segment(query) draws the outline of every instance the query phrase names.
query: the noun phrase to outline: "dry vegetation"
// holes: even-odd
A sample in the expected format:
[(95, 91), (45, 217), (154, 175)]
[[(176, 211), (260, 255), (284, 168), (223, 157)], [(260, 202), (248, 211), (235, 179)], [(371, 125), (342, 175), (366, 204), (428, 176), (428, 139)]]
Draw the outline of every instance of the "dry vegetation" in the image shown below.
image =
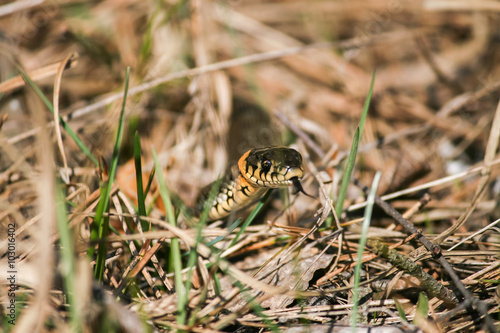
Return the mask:
[[(0, 311), (5, 315), (0, 324), (5, 332), (121, 331), (131, 332), (179, 329), (190, 331), (302, 331), (335, 332), (349, 327), (357, 303), (357, 328), (381, 326), (388, 331), (456, 332), (498, 329), (500, 265), (499, 255), (500, 177), (498, 145), (500, 130), (499, 92), (500, 86), (500, 2), (480, 0), (364, 1), (174, 1), (123, 1), (25, 0), (0, 5), (0, 169)], [(274, 190), (264, 209), (234, 244), (237, 229), (216, 245), (204, 245), (216, 237), (228, 235), (229, 222), (207, 223), (194, 253), (198, 229), (179, 211), (192, 205), (198, 190), (215, 179), (248, 147), (267, 144), (274, 137), (302, 152), (307, 174), (302, 184), (314, 198)], [(98, 184), (107, 178), (119, 121), (127, 65), (131, 68), (119, 165), (109, 204), (110, 222), (116, 232), (109, 235), (105, 271), (100, 284), (94, 277), (95, 255), (89, 258), (87, 249), (104, 245), (89, 241), (101, 189)], [(136, 130), (141, 138), (144, 183), (154, 168), (153, 147), (158, 156), (177, 218), (177, 228), (167, 217), (156, 179), (146, 199), (147, 215), (138, 226), (133, 144)], [(341, 216), (332, 217), (347, 158), (376, 67), (375, 86), (353, 175)], [(390, 205), (374, 207), (361, 269), (361, 285), (353, 290), (356, 260), (367, 193), (361, 184), (370, 186), (377, 171), (382, 172), (377, 194)], [(106, 162), (99, 169), (55, 119), (35, 90), (18, 75), (23, 68), (96, 158)], [(176, 246), (180, 246), (182, 274), (174, 274)], [(74, 249), (64, 247), (64, 233), (71, 235)], [(15, 315), (10, 317), (10, 300), (15, 300)], [(17, 288), (13, 298), (11, 281)]]

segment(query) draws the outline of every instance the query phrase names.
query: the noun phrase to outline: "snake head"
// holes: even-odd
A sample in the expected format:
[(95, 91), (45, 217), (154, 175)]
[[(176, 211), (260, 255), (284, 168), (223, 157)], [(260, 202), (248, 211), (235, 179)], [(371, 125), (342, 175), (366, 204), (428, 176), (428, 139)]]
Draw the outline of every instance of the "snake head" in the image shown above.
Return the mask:
[(248, 151), (239, 159), (238, 166), (242, 176), (251, 184), (255, 186), (274, 188), (291, 186), (302, 178), (304, 174), (304, 169), (302, 163), (302, 156), (296, 150), (286, 147), (266, 147), (264, 148), (255, 148)]

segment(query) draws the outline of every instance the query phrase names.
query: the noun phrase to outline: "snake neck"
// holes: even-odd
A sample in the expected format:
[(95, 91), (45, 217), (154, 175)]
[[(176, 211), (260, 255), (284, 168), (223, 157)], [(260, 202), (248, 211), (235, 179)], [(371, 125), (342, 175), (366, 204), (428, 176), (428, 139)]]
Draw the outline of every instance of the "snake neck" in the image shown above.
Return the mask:
[[(210, 209), (208, 215), (208, 220), (212, 221), (213, 220), (223, 219), (230, 215), (230, 214), (248, 206), (260, 197), (268, 189), (263, 187), (251, 184), (247, 181), (237, 169), (233, 168), (232, 172), (230, 177), (226, 177), (221, 180), (221, 186), (216, 195), (210, 203)], [(198, 217), (203, 210), (205, 202), (209, 199), (211, 191), (214, 185), (210, 184), (202, 190), (196, 201), (194, 209), (194, 215)]]

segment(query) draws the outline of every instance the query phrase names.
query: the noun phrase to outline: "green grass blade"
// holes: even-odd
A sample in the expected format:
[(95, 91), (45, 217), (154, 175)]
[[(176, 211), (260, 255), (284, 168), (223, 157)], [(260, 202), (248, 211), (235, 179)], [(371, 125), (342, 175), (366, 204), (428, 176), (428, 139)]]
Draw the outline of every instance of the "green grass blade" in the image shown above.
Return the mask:
[(73, 332), (80, 332), (82, 326), (78, 303), (78, 300), (76, 296), (76, 278), (75, 274), (76, 272), (75, 251), (73, 246), (74, 242), (71, 231), (68, 224), (65, 206), (64, 196), (60, 188), (56, 186), (56, 205), (57, 227), (59, 232), (60, 238), (61, 271), (61, 275), (63, 276), (65, 288), (69, 305), (70, 319)]
[(223, 178), (219, 178), (219, 179), (215, 181), (211, 187), (210, 191), (207, 198), (204, 203), (202, 211), (198, 221), (198, 225), (203, 224), (201, 225), (205, 225), (207, 221), (209, 212), (212, 206), (212, 204), (215, 199), (224, 179)]
[(399, 315), (403, 320), (407, 322), (407, 319), (405, 311), (403, 307), (399, 301), (395, 298), (393, 298), (393, 300), (394, 302)]
[[(98, 252), (96, 260), (96, 265), (94, 273), (95, 278), (101, 281), (104, 273), (105, 259), (107, 252), (107, 238), (109, 231), (109, 218), (103, 218), (105, 213), (108, 209), (112, 186), (116, 171), (119, 157), (120, 146), (123, 134), (125, 109), (128, 91), (130, 69), (128, 66), (126, 73), (124, 96), (119, 121), (117, 135), (114, 147), (108, 181), (101, 187), (101, 196), (96, 211), (94, 221), (94, 237), (95, 235), (95, 228), (97, 228), (97, 238), (99, 242), (98, 248)], [(91, 239), (91, 241), (95, 241), (95, 239)]]
[(90, 240), (91, 246), (89, 246), (87, 253), (87, 257), (92, 260), (95, 250), (94, 245), (99, 239), (99, 226), (103, 220), (103, 214), (105, 210), (104, 204), (108, 195), (106, 188), (107, 183), (102, 183), (100, 186), (99, 202), (96, 208), (96, 213), (94, 218), (94, 222), (91, 226), (90, 235)]
[[(358, 126), (355, 132), (351, 148), (346, 167), (342, 181), (340, 190), (335, 209), (337, 216), (340, 218), (342, 211), (344, 202), (347, 195), (347, 191), (350, 181), (354, 167), (360, 139), (360, 131)], [(331, 227), (328, 224), (327, 227)]]
[(267, 329), (273, 332), (277, 333), (281, 332), (279, 328), (276, 324), (272, 322), (264, 312), (264, 310), (260, 304), (256, 301), (255, 297), (251, 296), (245, 289), (243, 285), (238, 281), (235, 281), (235, 286), (237, 286), (240, 290), (243, 296), (246, 301), (252, 308), (255, 314), (261, 318), (262, 318), (263, 323), (267, 325)]
[(147, 196), (150, 191), (150, 189), (152, 185), (155, 175), (155, 169), (153, 169), (150, 173), (148, 180), (148, 182), (145, 190), (144, 191), (144, 196), (147, 197)]
[[(344, 202), (347, 195), (347, 189), (350, 182), (356, 159), (357, 152), (362, 135), (368, 112), (373, 92), (374, 83), (375, 81), (376, 71), (373, 72), (370, 88), (367, 96), (365, 102), (362, 114), (360, 120), (359, 125), (354, 135), (353, 141), (346, 166), (339, 193), (335, 209), (336, 214), (340, 217), (342, 212)], [(327, 219), (326, 224), (327, 227), (331, 227), (331, 219)]]
[(357, 259), (354, 274), (354, 282), (352, 300), (353, 298), (353, 306), (351, 316), (351, 327), (353, 332), (357, 331), (356, 330), (358, 301), (360, 278), (363, 254), (366, 244), (368, 229), (370, 224), (376, 193), (381, 176), (381, 172), (377, 172), (372, 183), (372, 186), (369, 193), (367, 201), (367, 206), (365, 207), (364, 218), (362, 226), (362, 230), (357, 255)]
[[(83, 153), (97, 166), (99, 165), (97, 158), (93, 155), (85, 144), (81, 140), (75, 132), (71, 129), (66, 121), (59, 115), (59, 122), (63, 128), (74, 141)], [(54, 109), (52, 104), (43, 93), (40, 89), (23, 70), (19, 67), (18, 69), (25, 82), (27, 82), (42, 100), (53, 115), (54, 113)]]
[(415, 317), (413, 321), (416, 324), (420, 323), (418, 322), (424, 320), (428, 317), (429, 305), (429, 300), (425, 292), (420, 292), (418, 301), (417, 302), (416, 312)]
[[(192, 275), (196, 266), (198, 255), (197, 249), (198, 245), (203, 241), (202, 233), (207, 221), (209, 212), (212, 206), (211, 202), (212, 203), (216, 197), (222, 183), (223, 179), (221, 178), (213, 183), (209, 193), (208, 198), (204, 203), (203, 210), (196, 226), (196, 242), (189, 254), (187, 266), (189, 268), (185, 285), (186, 294), (185, 305), (187, 305), (188, 301), (189, 290), (191, 289), (191, 281)], [(196, 309), (192, 314), (188, 321), (190, 323), (194, 323), (196, 320), (196, 313), (198, 309)]]
[(376, 71), (375, 69), (372, 75), (372, 78), (370, 86), (367, 97), (366, 97), (362, 114), (360, 120), (359, 124), (360, 132), (362, 135), (364, 128), (364, 124), (365, 124), (368, 113), (369, 108), (373, 92), (374, 84), (376, 75)]
[(266, 193), (259, 201), (255, 208), (253, 209), (251, 213), (245, 221), (240, 229), (231, 243), (229, 247), (230, 247), (234, 246), (237, 242), (239, 238), (243, 233), (245, 230), (253, 221), (264, 205), (266, 203), (272, 192), (272, 189), (269, 189)]
[(214, 274), (213, 276), (215, 289), (215, 293), (217, 296), (221, 296), (222, 294), (222, 289), (220, 281), (217, 274)]
[[(187, 293), (184, 286), (182, 276), (182, 267), (180, 247), (178, 238), (171, 238), (171, 244), (170, 255), (174, 273), (174, 280), (177, 297), (177, 311), (178, 309), (177, 322), (180, 325), (184, 325), (187, 317), (187, 311), (186, 307), (187, 303)], [(169, 192), (165, 184), (161, 166), (158, 160), (155, 150), (153, 148), (153, 154), (157, 179), (160, 190), (160, 194), (162, 198), (165, 208), (168, 222), (176, 227), (176, 221)]]
[[(138, 206), (138, 210), (139, 216), (146, 216), (145, 196), (143, 184), (142, 173), (141, 151), (141, 147), (139, 135), (136, 130), (134, 138), (134, 159), (136, 175), (137, 194)], [(149, 228), (149, 224), (145, 221), (140, 220), (141, 225), (143, 231), (147, 231)]]
[[(223, 180), (223, 177), (214, 182), (210, 190), (208, 197), (205, 201), (202, 212), (198, 221), (196, 225), (196, 242), (194, 246), (189, 253), (187, 267), (189, 268), (185, 285), (186, 294), (186, 298), (184, 303), (186, 306), (189, 300), (188, 297), (189, 291), (191, 288), (191, 279), (198, 259), (197, 246), (203, 241), (202, 233), (207, 221), (209, 212), (213, 204), (211, 204), (214, 200), (218, 193)], [(188, 322), (190, 326), (197, 320), (196, 315), (199, 309), (199, 307), (192, 312)]]
[[(189, 269), (186, 282), (186, 288), (187, 294), (191, 287), (191, 279), (196, 263), (198, 256), (196, 249), (199, 243), (202, 242), (202, 232), (206, 224), (207, 218), (213, 202), (218, 193), (223, 180), (223, 178), (219, 178), (211, 187), (208, 197), (205, 201), (203, 210), (196, 226), (197, 232), (196, 243), (189, 253), (188, 264)], [(215, 269), (214, 271), (214, 280), (217, 294), (220, 295), (220, 283)], [(189, 325), (192, 325), (197, 320), (196, 315), (198, 309), (195, 309), (188, 321)], [(241, 219), (236, 220), (228, 230), (228, 235), (241, 223)], [(211, 246), (225, 238), (227, 236), (219, 236), (206, 245)], [(186, 298), (186, 305), (188, 301)]]
[(206, 245), (210, 247), (223, 240), (224, 239), (236, 229), (242, 221), (241, 217), (240, 219), (239, 217), (227, 230), (227, 235), (222, 236), (219, 236), (214, 239), (206, 244)]

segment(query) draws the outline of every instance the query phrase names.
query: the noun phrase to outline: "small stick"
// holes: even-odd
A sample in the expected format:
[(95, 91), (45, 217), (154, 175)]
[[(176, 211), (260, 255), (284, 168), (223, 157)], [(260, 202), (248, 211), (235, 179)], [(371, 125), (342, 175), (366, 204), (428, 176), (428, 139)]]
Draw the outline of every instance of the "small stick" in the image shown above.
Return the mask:
[[(416, 237), (431, 254), (434, 260), (438, 262), (448, 274), (456, 287), (464, 297), (464, 302), (467, 303), (467, 307), (474, 305), (479, 313), (484, 317), (484, 322), (486, 330), (493, 333), (498, 331), (497, 330), (494, 323), (488, 313), (488, 309), (486, 304), (477, 299), (473, 295), (465, 286), (455, 272), (453, 268), (448, 262), (442, 254), (442, 250), (440, 246), (434, 243), (422, 234), (421, 230), (418, 230), (410, 221), (406, 219), (388, 203), (383, 201), (378, 195), (375, 198), (375, 203), (384, 210), (386, 214), (395, 219), (408, 233), (416, 235)], [(369, 190), (366, 186), (362, 184), (359, 180), (355, 179), (354, 184), (360, 187), (367, 194)]]
[(285, 115), (279, 111), (275, 110), (274, 113), (277, 118), (287, 127), (294, 133), (303, 140), (305, 144), (313, 150), (319, 157), (323, 157), (324, 153), (322, 149), (304, 132)]
[(422, 267), (417, 264), (408, 257), (390, 248), (386, 245), (376, 240), (367, 239), (367, 245), (375, 252), (390, 262), (391, 264), (417, 278), (420, 282), (420, 286), (432, 297), (436, 297), (444, 302), (445, 306), (450, 309), (456, 307), (459, 303), (455, 294), (430, 275), (424, 271)]

